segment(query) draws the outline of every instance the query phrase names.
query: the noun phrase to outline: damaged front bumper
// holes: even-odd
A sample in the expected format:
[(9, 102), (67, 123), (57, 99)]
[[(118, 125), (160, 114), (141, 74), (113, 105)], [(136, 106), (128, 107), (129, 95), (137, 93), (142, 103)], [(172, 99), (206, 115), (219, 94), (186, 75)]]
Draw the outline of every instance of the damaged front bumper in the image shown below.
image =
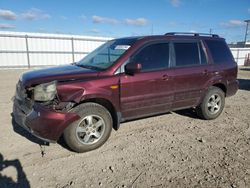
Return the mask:
[(13, 100), (14, 104), (13, 105), (13, 116), (16, 123), (31, 133), (35, 136), (46, 142), (56, 142), (62, 134), (64, 130), (68, 125), (77, 120), (80, 118), (76, 113), (64, 112), (59, 112), (45, 107), (38, 103), (36, 103), (32, 104), (31, 108), (27, 108), (27, 107), (24, 102), (19, 100), (15, 97)]

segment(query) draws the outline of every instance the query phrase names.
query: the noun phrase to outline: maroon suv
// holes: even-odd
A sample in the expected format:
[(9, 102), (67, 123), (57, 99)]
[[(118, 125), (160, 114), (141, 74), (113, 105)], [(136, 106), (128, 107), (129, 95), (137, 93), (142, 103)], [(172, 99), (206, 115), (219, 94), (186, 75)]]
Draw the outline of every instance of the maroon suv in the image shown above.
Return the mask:
[(16, 122), (44, 141), (55, 142), (62, 135), (70, 148), (78, 152), (83, 152), (99, 148), (109, 137), (113, 127), (116, 131), (123, 121), (154, 115), (165, 112), (188, 108), (195, 108), (199, 116), (204, 119), (214, 119), (220, 115), (225, 105), (225, 97), (234, 95), (238, 91), (237, 72), (237, 65), (224, 39), (216, 35), (181, 33), (168, 33), (160, 36), (151, 36), (131, 37), (112, 40), (107, 42), (86, 56), (81, 61), (68, 65), (32, 71), (23, 74), (18, 82), (14, 99), (13, 115)]

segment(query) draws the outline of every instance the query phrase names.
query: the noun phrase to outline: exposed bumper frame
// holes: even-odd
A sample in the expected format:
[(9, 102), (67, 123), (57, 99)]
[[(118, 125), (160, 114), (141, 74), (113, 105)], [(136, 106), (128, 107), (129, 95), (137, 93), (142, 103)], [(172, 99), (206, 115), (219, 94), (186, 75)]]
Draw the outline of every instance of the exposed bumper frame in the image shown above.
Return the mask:
[(13, 115), (15, 122), (33, 135), (42, 140), (46, 142), (51, 142), (53, 143), (57, 141), (67, 126), (80, 118), (77, 113), (65, 112), (60, 112), (50, 109), (47, 108), (39, 104), (35, 103), (34, 103), (33, 107), (28, 113), (23, 110), (21, 104), (20, 106), (16, 99), (14, 99), (13, 111)]

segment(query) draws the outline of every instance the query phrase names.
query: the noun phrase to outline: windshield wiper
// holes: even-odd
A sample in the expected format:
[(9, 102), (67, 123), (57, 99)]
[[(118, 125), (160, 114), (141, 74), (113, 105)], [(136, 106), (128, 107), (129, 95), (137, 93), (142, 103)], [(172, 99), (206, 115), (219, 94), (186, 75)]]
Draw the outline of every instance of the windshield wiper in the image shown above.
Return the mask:
[(72, 64), (75, 65), (79, 67), (85, 68), (93, 70), (104, 70), (100, 68), (95, 66), (87, 65), (86, 65), (75, 63)]

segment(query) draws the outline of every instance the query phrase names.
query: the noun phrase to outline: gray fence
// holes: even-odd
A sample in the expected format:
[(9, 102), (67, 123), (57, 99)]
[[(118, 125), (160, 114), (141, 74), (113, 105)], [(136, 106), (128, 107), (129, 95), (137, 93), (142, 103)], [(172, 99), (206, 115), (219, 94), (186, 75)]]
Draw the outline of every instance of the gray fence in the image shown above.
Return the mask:
[(237, 62), (238, 65), (244, 65), (244, 62), (247, 55), (250, 54), (250, 48), (230, 48), (231, 51), (234, 57), (236, 62)]
[[(48, 66), (64, 64), (71, 63), (79, 60), (87, 54), (111, 38), (95, 37), (91, 37), (72, 35), (50, 34), (29, 33), (7, 32), (0, 32), (0, 68), (35, 67)], [(245, 56), (250, 53), (250, 48), (231, 48), (232, 53), (238, 65), (244, 65)]]
[(111, 38), (92, 37), (74, 36), (67, 35), (39, 34), (32, 33), (30, 34), (16, 34), (0, 33), (0, 68), (13, 67), (26, 67), (47, 66), (64, 64), (74, 62), (79, 60), (87, 54)]

